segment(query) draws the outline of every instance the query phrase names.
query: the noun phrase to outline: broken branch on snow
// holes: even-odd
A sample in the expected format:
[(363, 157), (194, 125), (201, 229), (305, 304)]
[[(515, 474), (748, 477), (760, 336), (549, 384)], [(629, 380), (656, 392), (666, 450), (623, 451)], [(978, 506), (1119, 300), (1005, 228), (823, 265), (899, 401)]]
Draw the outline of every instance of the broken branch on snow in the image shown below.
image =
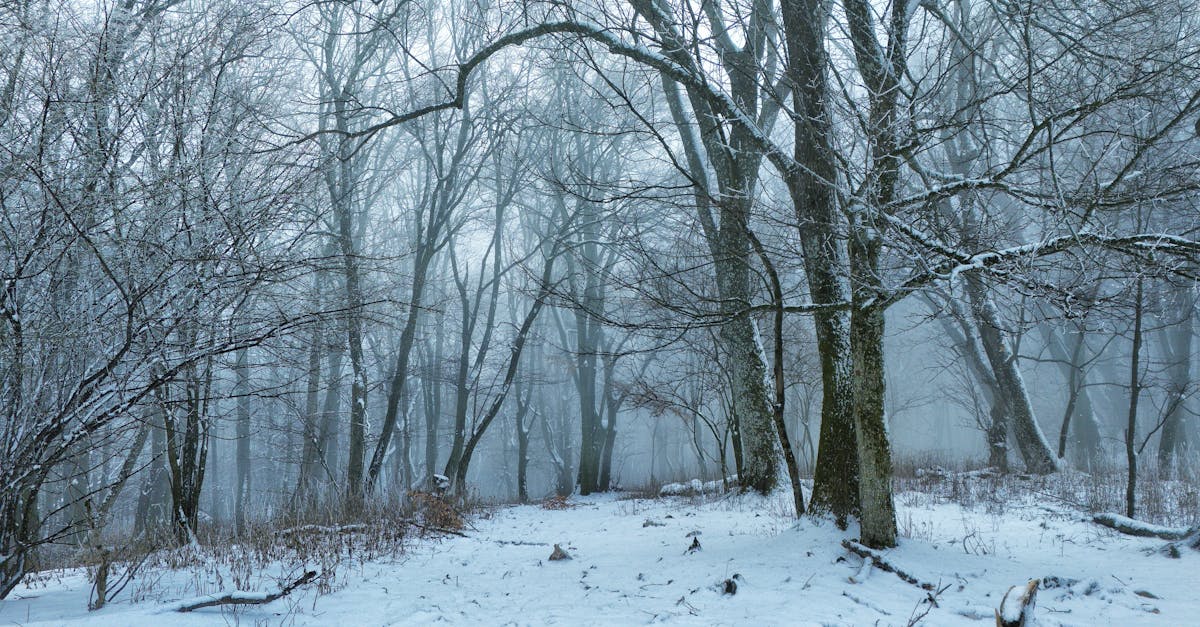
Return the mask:
[(1180, 540), (1200, 531), (1200, 527), (1194, 528), (1174, 528), (1151, 524), (1114, 513), (1101, 513), (1093, 516), (1093, 522), (1113, 529), (1124, 534), (1140, 537), (1151, 537), (1166, 540)]
[(317, 575), (317, 571), (307, 571), (300, 578), (272, 593), (267, 593), (243, 591), (231, 591), (209, 595), (181, 602), (175, 610), (179, 612), (188, 612), (202, 608), (220, 605), (258, 605), (270, 603), (289, 594), (296, 589), (311, 582)]
[(898, 568), (883, 558), (880, 553), (861, 544), (850, 540), (843, 540), (841, 543), (844, 548), (870, 562), (877, 568), (886, 572), (891, 572), (904, 581), (927, 591), (935, 590), (936, 586), (930, 583), (921, 581), (916, 577)]

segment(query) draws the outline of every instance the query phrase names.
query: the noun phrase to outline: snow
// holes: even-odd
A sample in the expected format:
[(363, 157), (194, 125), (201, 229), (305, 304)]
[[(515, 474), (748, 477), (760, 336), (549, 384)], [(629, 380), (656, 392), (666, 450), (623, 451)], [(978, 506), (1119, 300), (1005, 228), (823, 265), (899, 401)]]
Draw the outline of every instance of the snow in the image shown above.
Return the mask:
[[(90, 586), (83, 570), (44, 573), (17, 588), (0, 606), (0, 625), (217, 625), (234, 624), (359, 625), (500, 624), (624, 625), (658, 623), (685, 625), (905, 625), (928, 608), (923, 625), (991, 625), (1005, 592), (1034, 578), (1044, 580), (1034, 612), (1039, 625), (1180, 625), (1192, 623), (1200, 608), (1195, 590), (1200, 577), (1200, 554), (1188, 551), (1179, 560), (1152, 553), (1163, 541), (1120, 534), (1091, 522), (1087, 513), (1031, 495), (965, 507), (924, 493), (902, 492), (897, 495), (901, 547), (879, 553), (893, 566), (938, 587), (933, 594), (869, 564), (842, 548), (841, 541), (857, 537), (854, 528), (842, 532), (827, 520), (792, 519), (787, 490), (766, 497), (752, 495), (635, 499), (617, 494), (570, 498), (568, 508), (551, 510), (536, 505), (495, 507), (473, 519), (462, 537), (413, 538), (401, 555), (337, 566), (339, 584), (323, 595), (314, 584), (266, 605), (205, 608), (185, 615), (172, 611), (185, 599), (206, 596), (225, 588), (214, 576), (223, 566), (145, 572), (103, 610), (85, 611)], [(301, 567), (281, 564), (251, 578), (250, 593), (274, 591)], [(574, 559), (549, 561), (555, 543)]]
[[(1031, 604), (1028, 600), (1030, 596), (1025, 595), (1029, 588), (1015, 586), (1008, 591), (1002, 601), (998, 613), (1001, 619), (1007, 623), (1016, 623), (1021, 620), (1022, 615), (1028, 610), (1027, 606)], [(1029, 582), (1031, 586), (1041, 583)], [(1035, 594), (1031, 596), (1036, 598), (1036, 589)]]
[(232, 598), (251, 603), (260, 603), (266, 600), (272, 592), (264, 591), (245, 591), (233, 589), (189, 598), (178, 601), (173, 604), (173, 609), (211, 603), (223, 598)]
[[(717, 480), (702, 483), (699, 479), (694, 479), (687, 483), (671, 483), (663, 485), (659, 491), (659, 496), (688, 496), (710, 494), (718, 494), (724, 490), (724, 482)], [(737, 481), (733, 479), (733, 484)]]

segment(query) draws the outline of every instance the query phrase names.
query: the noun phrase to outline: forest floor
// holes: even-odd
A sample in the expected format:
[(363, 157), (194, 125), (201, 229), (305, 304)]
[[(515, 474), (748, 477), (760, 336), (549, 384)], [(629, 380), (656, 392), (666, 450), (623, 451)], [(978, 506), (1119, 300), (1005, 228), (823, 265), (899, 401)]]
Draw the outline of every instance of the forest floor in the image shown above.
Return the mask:
[[(974, 491), (956, 483), (897, 493), (901, 547), (883, 553), (887, 562), (938, 589), (932, 593), (871, 566), (841, 546), (856, 530), (841, 531), (828, 521), (793, 518), (788, 495), (637, 498), (619, 494), (570, 498), (561, 509), (535, 505), (486, 507), (469, 520), (463, 535), (409, 537), (396, 555), (341, 560), (335, 580), (303, 587), (266, 605), (209, 607), (188, 613), (175, 612), (183, 600), (233, 587), (269, 592), (296, 577), (303, 567), (278, 562), (252, 572), (230, 572), (225, 566), (147, 567), (105, 609), (86, 611), (91, 586), (83, 569), (42, 573), (0, 602), (0, 625), (259, 625), (601, 624), (762, 625), (909, 625), (994, 625), (993, 611), (1009, 587), (1037, 577), (1044, 581), (1035, 612), (1040, 625), (1186, 625), (1200, 622), (1200, 553), (1188, 550), (1177, 560), (1156, 552), (1165, 542), (1121, 535), (1093, 523), (1082, 509), (1039, 489)], [(570, 560), (549, 561), (555, 543), (572, 556)]]

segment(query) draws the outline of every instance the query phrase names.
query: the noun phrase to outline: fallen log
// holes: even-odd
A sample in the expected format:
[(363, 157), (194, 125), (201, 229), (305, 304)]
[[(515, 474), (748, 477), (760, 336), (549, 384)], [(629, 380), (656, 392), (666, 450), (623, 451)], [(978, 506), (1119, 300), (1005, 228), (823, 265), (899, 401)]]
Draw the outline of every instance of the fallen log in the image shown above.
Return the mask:
[(1163, 554), (1175, 559), (1181, 558), (1181, 548), (1189, 548), (1195, 550), (1200, 551), (1200, 526), (1184, 537), (1177, 541), (1173, 541), (1169, 542), (1159, 550)]
[(1200, 527), (1194, 528), (1174, 528), (1151, 524), (1114, 513), (1101, 513), (1093, 516), (1093, 522), (1113, 529), (1124, 534), (1140, 537), (1149, 537), (1167, 540), (1181, 540), (1200, 531)]
[(174, 610), (178, 612), (189, 612), (202, 608), (223, 605), (258, 605), (270, 603), (289, 594), (296, 589), (311, 582), (317, 575), (317, 571), (307, 571), (300, 578), (272, 593), (255, 592), (234, 590), (181, 601)]
[(889, 562), (878, 552), (857, 542), (844, 539), (841, 543), (844, 548), (870, 562), (880, 570), (894, 574), (902, 580), (924, 590), (931, 591), (937, 589), (933, 584), (921, 581), (916, 577), (898, 568)]

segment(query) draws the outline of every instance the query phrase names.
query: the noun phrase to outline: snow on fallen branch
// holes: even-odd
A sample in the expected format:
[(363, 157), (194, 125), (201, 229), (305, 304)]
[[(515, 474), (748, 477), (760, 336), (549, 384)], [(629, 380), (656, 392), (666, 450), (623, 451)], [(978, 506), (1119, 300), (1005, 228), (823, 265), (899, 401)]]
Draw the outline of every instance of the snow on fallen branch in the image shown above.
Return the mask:
[(1151, 537), (1166, 540), (1180, 540), (1190, 535), (1200, 532), (1200, 527), (1194, 528), (1174, 528), (1151, 524), (1114, 513), (1101, 513), (1093, 516), (1093, 522), (1113, 529), (1124, 534), (1140, 537)]
[(235, 590), (203, 596), (181, 601), (174, 610), (178, 612), (188, 612), (202, 608), (220, 605), (258, 605), (270, 603), (289, 594), (296, 589), (311, 582), (317, 575), (317, 571), (307, 571), (300, 578), (272, 593), (243, 591)]
[(715, 480), (707, 482), (702, 482), (698, 479), (693, 479), (687, 483), (671, 483), (663, 485), (659, 491), (659, 496), (697, 496), (711, 494), (718, 494), (724, 491), (724, 483), (720, 480)]
[(286, 536), (298, 534), (338, 534), (364, 532), (370, 528), (365, 524), (353, 524), (329, 526), (310, 524), (285, 529), (274, 532), (278, 536)]
[(921, 581), (916, 577), (900, 569), (889, 562), (878, 552), (857, 542), (849, 540), (844, 540), (840, 543), (844, 548), (870, 562), (877, 568), (883, 571), (893, 573), (904, 581), (927, 591), (935, 590), (936, 586), (930, 583)]

